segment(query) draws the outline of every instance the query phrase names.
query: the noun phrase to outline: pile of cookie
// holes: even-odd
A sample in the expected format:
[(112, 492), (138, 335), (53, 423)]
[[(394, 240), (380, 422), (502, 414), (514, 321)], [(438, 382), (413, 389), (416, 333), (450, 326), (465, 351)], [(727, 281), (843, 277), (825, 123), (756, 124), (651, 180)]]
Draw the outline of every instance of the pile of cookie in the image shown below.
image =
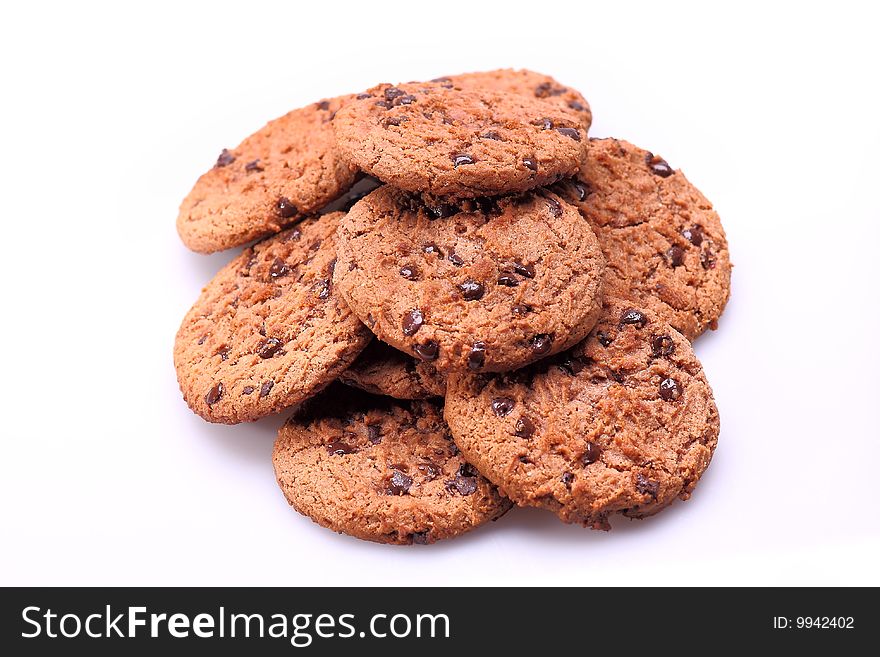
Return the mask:
[(391, 543), (429, 543), (466, 532), (505, 513), (513, 505), (547, 508), (565, 521), (608, 530), (613, 513), (640, 519), (690, 495), (712, 456), (719, 431), (718, 409), (690, 342), (717, 323), (728, 298), (731, 265), (720, 219), (704, 196), (662, 158), (622, 140), (588, 138), (592, 111), (581, 94), (548, 76), (529, 71), (500, 70), (369, 89), (363, 93), (324, 100), (278, 118), (219, 157), (183, 202), (176, 226), (185, 245), (201, 254), (247, 245), (204, 289), (177, 332), (173, 358), (184, 399), (193, 411), (210, 422), (236, 424), (290, 409), (292, 414), (279, 431), (273, 458), (277, 481), (291, 505), (323, 526), (367, 540)]

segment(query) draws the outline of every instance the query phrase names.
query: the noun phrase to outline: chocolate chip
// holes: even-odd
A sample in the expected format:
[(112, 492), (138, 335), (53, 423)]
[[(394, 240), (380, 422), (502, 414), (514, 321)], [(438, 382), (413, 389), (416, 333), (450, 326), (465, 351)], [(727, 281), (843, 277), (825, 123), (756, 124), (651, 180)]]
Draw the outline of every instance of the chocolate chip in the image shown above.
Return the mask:
[(524, 166), (525, 166), (533, 172), (537, 172), (538, 168), (538, 162), (533, 158), (524, 158), (522, 161)]
[(380, 100), (375, 102), (375, 106), (381, 107), (385, 109), (390, 109), (393, 105), (392, 103), (384, 100)]
[(675, 347), (674, 342), (670, 336), (665, 334), (652, 336), (651, 343), (652, 351), (652, 355), (654, 358), (667, 357), (673, 354)]
[(360, 450), (355, 446), (350, 445), (340, 440), (334, 440), (326, 446), (328, 453), (335, 455), (340, 455), (356, 453)]
[(381, 441), (381, 428), (377, 425), (367, 425), (367, 436), (369, 441), (373, 444), (379, 444)]
[(529, 439), (534, 435), (535, 430), (535, 426), (532, 420), (526, 416), (522, 416), (516, 421), (514, 435), (520, 438)]
[(251, 172), (252, 171), (263, 171), (264, 169), (260, 164), (260, 160), (259, 158), (249, 162), (245, 164), (245, 171)]
[(552, 120), (546, 117), (542, 117), (531, 121), (531, 124), (541, 127), (542, 130), (549, 130), (553, 128), (553, 124)]
[(550, 210), (552, 215), (557, 218), (561, 217), (563, 213), (563, 210), (561, 205), (556, 199), (550, 198), (545, 199)]
[(328, 100), (323, 100), (317, 103), (316, 104), (318, 109), (324, 111), (328, 110), (330, 105)]
[(363, 100), (367, 98), (371, 98), (372, 96), (371, 94), (367, 93), (361, 93), (356, 96), (357, 101), (358, 100)]
[(268, 338), (260, 343), (257, 352), (260, 358), (267, 359), (272, 357), (278, 353), (283, 345), (282, 341), (276, 338)]
[(659, 392), (661, 398), (666, 401), (674, 401), (680, 398), (681, 394), (681, 389), (679, 384), (675, 379), (671, 378), (666, 378), (660, 383)]
[(702, 229), (698, 224), (688, 229), (682, 230), (682, 236), (695, 246), (700, 246), (702, 243), (704, 238)]
[(682, 265), (684, 260), (684, 252), (682, 248), (678, 246), (672, 246), (667, 250), (666, 255), (669, 260), (672, 267), (677, 267)]
[(451, 78), (447, 77), (443, 76), (445, 77), (440, 77), (432, 79), (431, 82), (442, 83), (451, 83)]
[(222, 382), (217, 382), (208, 392), (205, 397), (205, 401), (209, 407), (211, 406), (219, 401), (222, 397), (224, 393), (224, 387)]
[(271, 266), (269, 271), (271, 279), (274, 279), (288, 275), (291, 271), (289, 266), (280, 258), (276, 257)]
[(479, 476), (478, 471), (470, 464), (465, 462), (460, 465), (458, 470), (458, 474), (465, 477), (475, 477)]
[(568, 107), (573, 110), (581, 112), (586, 111), (586, 107), (578, 101), (573, 101), (568, 102)]
[(424, 317), (421, 310), (417, 309), (413, 309), (404, 315), (402, 322), (402, 329), (405, 336), (413, 336), (422, 326), (424, 322)]
[(561, 482), (568, 488), (570, 488), (575, 478), (575, 476), (570, 472), (567, 471), (562, 474), (561, 478)]
[(276, 208), (279, 214), (283, 218), (291, 218), (297, 215), (298, 211), (297, 207), (286, 197), (281, 197), (276, 204)]
[(465, 264), (464, 260), (457, 254), (450, 250), (448, 257), (448, 260), (455, 266), (461, 267)]
[(670, 166), (665, 160), (649, 152), (645, 156), (646, 163), (654, 174), (664, 178), (668, 177), (674, 173), (673, 169)]
[(424, 531), (411, 533), (411, 537), (412, 543), (418, 545), (428, 545), (430, 542), (430, 534), (428, 530)]
[(541, 98), (545, 98), (551, 96), (557, 96), (564, 93), (568, 90), (563, 87), (555, 86), (548, 81), (537, 86), (534, 92), (536, 97)]
[(641, 474), (637, 474), (636, 489), (640, 494), (650, 494), (655, 500), (659, 492), (659, 482), (651, 480)]
[(432, 242), (424, 245), (422, 250), (425, 254), (432, 255), (436, 255), (441, 259), (444, 255), (438, 245)]
[(455, 168), (463, 165), (467, 165), (474, 164), (475, 162), (471, 155), (464, 153), (454, 153), (451, 157)]
[(555, 128), (562, 135), (568, 137), (576, 141), (581, 142), (581, 136), (579, 130), (573, 128), (565, 127)]
[(408, 118), (404, 116), (393, 116), (391, 117), (387, 117), (382, 120), (382, 125), (386, 128), (393, 126), (399, 126), (404, 123), (408, 121)]
[(705, 270), (714, 268), (716, 264), (717, 260), (715, 254), (712, 250), (707, 248), (706, 250), (701, 253), (701, 264)]
[(588, 441), (585, 446), (584, 452), (582, 456), (582, 462), (585, 466), (595, 462), (600, 458), (602, 451), (600, 447), (595, 442)]
[(497, 140), (503, 140), (500, 134), (494, 131), (489, 131), (480, 136), (484, 139)]
[(534, 278), (536, 273), (534, 265), (527, 265), (517, 261), (511, 263), (513, 271), (521, 276), (528, 278)]
[(414, 265), (408, 264), (400, 268), (399, 273), (401, 276), (408, 280), (415, 281), (419, 279), (420, 273), (419, 269)]
[(646, 316), (641, 312), (635, 309), (630, 308), (623, 312), (620, 319), (620, 325), (634, 325), (639, 328), (643, 328), (647, 324), (648, 320)]
[(242, 390), (242, 395), (248, 395), (252, 394), (255, 389), (253, 386), (247, 385), (249, 386), (244, 386)]
[(314, 291), (317, 297), (322, 300), (325, 300), (329, 298), (331, 290), (331, 279), (321, 279), (314, 285)]
[(430, 339), (429, 341), (414, 345), (413, 349), (417, 356), (423, 360), (428, 361), (436, 360), (439, 354), (439, 347), (438, 343)]
[(512, 307), (513, 314), (521, 316), (531, 313), (533, 309), (530, 305), (526, 304), (517, 304)]
[(215, 353), (221, 357), (221, 361), (225, 361), (228, 359), (228, 355), (231, 347), (224, 345)]
[(482, 369), (485, 363), (486, 351), (486, 347), (484, 342), (478, 341), (473, 343), (472, 347), (468, 355), (467, 362), (468, 368), (476, 371)]
[(232, 154), (229, 150), (224, 148), (221, 152), (217, 159), (215, 166), (218, 167), (224, 167), (234, 162), (236, 158)]
[(537, 355), (543, 355), (549, 353), (552, 347), (553, 340), (551, 335), (547, 334), (538, 334), (531, 339), (531, 346), (532, 352)]
[(468, 279), (457, 286), (462, 295), (465, 300), (470, 301), (479, 300), (484, 296), (485, 290), (484, 286), (480, 282)]
[(519, 285), (519, 280), (510, 274), (503, 274), (499, 276), (497, 283), (499, 285), (510, 287), (515, 287)]
[(507, 397), (497, 397), (492, 400), (491, 405), (492, 410), (497, 417), (506, 417), (513, 409), (516, 403), (514, 399)]
[(442, 472), (441, 468), (435, 464), (431, 462), (419, 464), (417, 467), (424, 477), (426, 481), (431, 481), (437, 478)]
[(612, 343), (613, 339), (606, 333), (602, 331), (598, 331), (596, 335), (598, 342), (604, 347), (608, 346)]
[(399, 97), (406, 95), (407, 93), (396, 87), (389, 87), (384, 90), (384, 96), (385, 100), (390, 102), (394, 100)]
[(588, 194), (588, 190), (586, 186), (578, 181), (575, 181), (570, 184), (574, 189), (576, 193), (578, 201), (584, 201)]
[(206, 341), (209, 336), (210, 335), (206, 333), (201, 336), (197, 342), (198, 345), (202, 345)]
[(259, 398), (265, 398), (270, 392), (274, 385), (274, 380), (266, 380), (261, 386), (259, 394)]
[(393, 473), (387, 482), (385, 492), (389, 495), (398, 495), (398, 496), (407, 494), (413, 482), (413, 479), (397, 469), (393, 469)]
[(462, 476), (461, 474), (457, 474), (454, 479), (446, 482), (446, 489), (451, 492), (456, 492), (463, 496), (467, 496), (473, 494), (477, 488), (477, 482), (476, 477)]

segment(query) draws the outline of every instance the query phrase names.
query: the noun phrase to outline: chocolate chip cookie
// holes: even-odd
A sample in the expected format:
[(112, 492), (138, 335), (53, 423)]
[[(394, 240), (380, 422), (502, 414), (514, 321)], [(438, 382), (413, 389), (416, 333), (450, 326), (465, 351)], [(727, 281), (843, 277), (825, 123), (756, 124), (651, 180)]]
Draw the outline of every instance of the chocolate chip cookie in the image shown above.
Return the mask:
[(399, 399), (423, 399), (443, 396), (445, 392), (445, 379), (431, 364), (412, 357), (376, 339), (366, 348), (348, 370), (342, 373), (338, 379), (343, 383), (376, 394), (385, 395)]
[(439, 371), (506, 371), (566, 349), (585, 337), (599, 316), (604, 262), (595, 235), (573, 206), (543, 190), (516, 196), (464, 200), (457, 203), (424, 199), (386, 185), (368, 195), (355, 205), (340, 225), (335, 285), (354, 311), (380, 339), (423, 361), (432, 363)]
[(662, 158), (620, 139), (591, 140), (588, 157), (578, 180), (561, 183), (555, 189), (579, 208), (597, 235), (607, 262), (605, 289), (609, 295), (632, 299), (658, 315), (692, 340), (709, 328), (716, 328), (729, 296), (731, 269), (727, 241), (719, 217), (708, 200), (688, 181), (680, 170), (675, 170)]
[(591, 108), (585, 98), (576, 90), (561, 84), (550, 76), (525, 69), (500, 69), (490, 71), (468, 73), (437, 78), (433, 82), (469, 91), (490, 90), (508, 92), (540, 99), (575, 112), (580, 118), (581, 123), (585, 130), (589, 130), (592, 120)]
[(213, 168), (201, 176), (181, 205), (177, 221), (178, 232), (186, 247), (198, 252), (209, 253), (233, 247), (279, 231), (322, 207), (344, 193), (355, 181), (357, 168), (341, 159), (336, 148), (332, 125), (334, 116), (348, 96), (321, 101), (291, 112), (271, 122), (245, 140), (235, 149), (222, 151)]
[(511, 506), (490, 483), (465, 462), (452, 441), (442, 415), (442, 406), (432, 401), (400, 401), (374, 396), (340, 385), (309, 402), (280, 429), (272, 458), (278, 483), (290, 505), (322, 526), (366, 540), (395, 544), (428, 543), (461, 534), (501, 515)]
[(336, 259), (336, 231), (343, 213), (334, 213), (304, 220), (297, 226), (265, 240), (248, 249), (222, 269), (206, 287), (181, 324), (175, 340), (174, 361), (181, 390), (190, 408), (208, 421), (231, 424), (256, 419), (298, 403), (318, 392), (347, 368), (370, 341), (370, 333), (342, 301), (331, 280)]
[(541, 507), (555, 512), (562, 520), (609, 530), (608, 516), (616, 512), (637, 519), (657, 512), (677, 498), (687, 499), (710, 461), (719, 433), (719, 419), (712, 393), (689, 342), (648, 307), (628, 301), (607, 300), (602, 318), (586, 340), (569, 351), (516, 372), (495, 375), (457, 374), (449, 376), (445, 415), (457, 443), (465, 457), (517, 504)]
[(385, 84), (373, 88), (341, 109), (334, 122), (339, 148), (352, 163), (383, 181), (405, 190), (459, 197), (474, 197), (526, 190), (551, 183), (562, 177), (574, 174), (585, 157), (587, 138), (581, 116), (573, 110), (548, 103), (541, 99), (499, 91), (462, 91), (440, 83), (409, 83), (396, 87)]

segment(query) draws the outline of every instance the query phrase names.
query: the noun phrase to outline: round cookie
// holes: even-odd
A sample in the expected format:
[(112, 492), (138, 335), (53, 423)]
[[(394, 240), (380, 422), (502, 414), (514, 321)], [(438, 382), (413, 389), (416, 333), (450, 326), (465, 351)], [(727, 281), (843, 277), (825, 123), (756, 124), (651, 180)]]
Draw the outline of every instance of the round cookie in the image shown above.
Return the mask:
[(588, 131), (591, 125), (592, 117), (590, 106), (584, 97), (574, 89), (563, 85), (550, 76), (525, 69), (499, 69), (485, 72), (475, 72), (437, 78), (431, 81), (444, 85), (451, 85), (455, 88), (471, 91), (489, 90), (507, 92), (537, 98), (572, 111), (578, 115), (584, 129)]
[(499, 91), (465, 91), (430, 82), (405, 84), (395, 87), (386, 84), (375, 87), (340, 109), (334, 122), (339, 148), (352, 163), (383, 181), (410, 191), (457, 197), (474, 197), (521, 191), (548, 184), (576, 172), (585, 155), (587, 137), (578, 114), (540, 99)]
[(394, 348), (377, 339), (372, 342), (360, 355), (351, 367), (340, 375), (339, 380), (343, 383), (376, 394), (389, 396), (398, 399), (424, 399), (434, 397), (442, 397), (445, 393), (445, 379), (431, 364), (417, 359)]
[(507, 371), (563, 350), (581, 340), (591, 330), (601, 308), (601, 282), (605, 264), (594, 234), (575, 208), (545, 190), (519, 196), (435, 203), (385, 185), (367, 196), (354, 206), (340, 226), (335, 284), (350, 306), (380, 339), (444, 372), (454, 370)]
[(452, 441), (442, 415), (442, 405), (429, 401), (399, 401), (370, 395), (339, 385), (310, 401), (280, 429), (272, 456), (277, 480), (290, 505), (322, 526), (363, 539), (394, 544), (428, 543), (462, 534), (502, 515), (511, 504), (497, 493), (497, 489), (465, 462)]
[(300, 225), (250, 247), (221, 270), (206, 287), (181, 324), (174, 344), (174, 361), (181, 390), (190, 408), (208, 421), (231, 424), (256, 419), (298, 403), (318, 392), (347, 368), (370, 341), (370, 333), (342, 301), (331, 283), (335, 263), (336, 231), (343, 212), (304, 220)]
[(517, 504), (541, 507), (555, 512), (562, 520), (609, 530), (608, 515), (618, 512), (637, 519), (657, 512), (677, 498), (687, 499), (710, 461), (719, 434), (719, 418), (710, 387), (688, 341), (651, 311), (630, 301), (608, 300), (603, 316), (588, 338), (568, 352), (516, 372), (494, 375), (455, 374), (449, 377), (445, 415), (456, 441), (465, 457)]
[(271, 122), (245, 140), (235, 149), (222, 151), (214, 167), (200, 177), (181, 205), (177, 221), (178, 232), (185, 245), (194, 251), (208, 253), (230, 248), (279, 231), (324, 206), (344, 193), (355, 181), (357, 169), (341, 159), (336, 148), (332, 125), (336, 113), (349, 96), (345, 96), (319, 102), (291, 112)]
[(677, 170), (673, 170), (663, 159), (624, 141), (612, 139), (591, 140), (588, 158), (578, 181), (561, 182), (555, 189), (578, 207), (596, 233), (607, 261), (605, 294), (632, 299), (650, 309), (692, 340), (709, 328), (716, 328), (729, 296), (731, 267), (726, 237), (718, 215), (708, 200)]

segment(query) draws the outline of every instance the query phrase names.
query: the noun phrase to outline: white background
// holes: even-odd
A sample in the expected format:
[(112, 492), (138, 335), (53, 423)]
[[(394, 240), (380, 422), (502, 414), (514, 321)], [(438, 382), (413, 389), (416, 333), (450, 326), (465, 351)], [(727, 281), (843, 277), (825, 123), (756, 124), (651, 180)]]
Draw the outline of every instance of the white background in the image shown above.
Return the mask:
[[(120, 3), (4, 3), (0, 20), (0, 200), (2, 231), (0, 526), (0, 584), (229, 585), (382, 584), (879, 584), (880, 497), (880, 298), (878, 288), (880, 141), (877, 21), (856, 3), (736, 3), (724, 11), (708, 3), (549, 3), (411, 2), (148, 3), (135, 10)], [(619, 519), (609, 534), (564, 525), (545, 512), (517, 509), (489, 527), (435, 546), (406, 548), (370, 544), (330, 533), (289, 509), (275, 483), (269, 456), (280, 416), (242, 427), (211, 426), (190, 413), (179, 396), (171, 356), (174, 332), (202, 286), (233, 252), (207, 257), (190, 253), (179, 243), (174, 226), (178, 203), (221, 150), (292, 107), (375, 84), (506, 66), (534, 68), (582, 90), (594, 107), (594, 136), (620, 136), (661, 154), (712, 198), (725, 224), (735, 265), (732, 298), (718, 330), (695, 345), (717, 397), (723, 428), (714, 462), (691, 500), (641, 523)]]

